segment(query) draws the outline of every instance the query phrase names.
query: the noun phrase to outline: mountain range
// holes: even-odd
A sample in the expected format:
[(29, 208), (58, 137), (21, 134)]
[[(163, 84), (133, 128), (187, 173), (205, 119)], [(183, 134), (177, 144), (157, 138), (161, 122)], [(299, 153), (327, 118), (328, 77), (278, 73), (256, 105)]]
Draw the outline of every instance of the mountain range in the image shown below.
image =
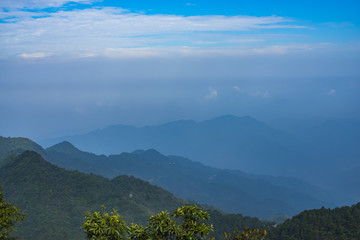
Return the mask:
[[(147, 126), (139, 128), (125, 125), (117, 125), (98, 130), (82, 135), (70, 136), (39, 142), (46, 147), (63, 141), (68, 141), (82, 150), (99, 154), (117, 154), (121, 152), (131, 152), (137, 149), (155, 149), (167, 155), (183, 156), (213, 167), (235, 169), (261, 174), (289, 175), (303, 168), (303, 163), (307, 158), (293, 146), (299, 144), (290, 136), (283, 132), (274, 129), (248, 116), (240, 118), (232, 115), (226, 115), (205, 121), (197, 122), (190, 120), (183, 120), (172, 122), (157, 126)], [(283, 168), (276, 167), (283, 164)]]
[(86, 173), (95, 173), (111, 179), (120, 175), (134, 176), (161, 187), (182, 198), (204, 204), (211, 205), (230, 213), (241, 213), (245, 215), (254, 216), (266, 219), (279, 215), (286, 215), (290, 216), (300, 212), (305, 209), (318, 208), (324, 206), (335, 206), (328, 200), (332, 198), (326, 191), (295, 178), (285, 177), (274, 177), (249, 174), (240, 171), (226, 170), (206, 166), (200, 163), (176, 156), (166, 156), (152, 149), (148, 150), (138, 150), (134, 152), (108, 156), (95, 154), (81, 151), (68, 142), (63, 142), (45, 149), (28, 139), (22, 138), (6, 138), (0, 137), (0, 149), (9, 149), (6, 153), (2, 151), (0, 157), (6, 154), (19, 153), (25, 150), (32, 150), (36, 151), (53, 164), (71, 170), (76, 170)]
[[(16, 138), (7, 140), (9, 153), (0, 157), (0, 184), (5, 186), (3, 191), (7, 199), (13, 204), (20, 207), (22, 213), (26, 214), (24, 222), (17, 226), (18, 231), (13, 236), (18, 236), (22, 239), (37, 239), (41, 240), (50, 239), (58, 240), (63, 239), (85, 239), (85, 235), (80, 227), (86, 213), (99, 210), (99, 205), (107, 205), (107, 210), (116, 209), (126, 221), (144, 224), (146, 218), (161, 211), (174, 209), (181, 205), (195, 204), (176, 197), (161, 188), (152, 185), (145, 181), (124, 175), (116, 177), (111, 180), (94, 174), (87, 174), (76, 171), (65, 170), (50, 163), (34, 151), (25, 151), (19, 154), (20, 148), (13, 149), (15, 143), (29, 147), (39, 147), (28, 139)], [(213, 209), (202, 206), (211, 216), (210, 222), (214, 225), (215, 230), (211, 235), (219, 239), (224, 239), (224, 232), (231, 232), (235, 229), (241, 229), (245, 227), (266, 229), (270, 239), (279, 240), (293, 239), (297, 240), (334, 239), (359, 239), (360, 203), (349, 207), (330, 209), (324, 208), (304, 211), (281, 224), (274, 227), (273, 223), (261, 221), (256, 218), (244, 217), (240, 214), (225, 214)], [(148, 151), (138, 151), (134, 154), (149, 154), (156, 158), (160, 153), (150, 150)], [(62, 143), (53, 148), (69, 149), (70, 145), (66, 143)], [(4, 145), (0, 145), (1, 154), (4, 154)], [(0, 139), (3, 143), (5, 139)]]
[(155, 149), (163, 154), (181, 156), (199, 162), (208, 166), (224, 169), (240, 170), (249, 173), (274, 176), (296, 177), (327, 189), (337, 195), (340, 204), (350, 204), (360, 199), (360, 191), (358, 187), (360, 180), (359, 174), (360, 168), (359, 158), (360, 154), (360, 121), (334, 119), (313, 121), (309, 123), (298, 121), (279, 121), (275, 128), (249, 116), (239, 117), (232, 115), (224, 115), (209, 120), (197, 122), (190, 120), (183, 120), (171, 122), (155, 126), (136, 127), (124, 125), (116, 125), (97, 130), (81, 135), (77, 135), (39, 141), (40, 145), (49, 147), (63, 141), (68, 141), (78, 148), (88, 152), (111, 155), (123, 152), (132, 152), (137, 149)]
[[(26, 214), (25, 221), (18, 225), (15, 235), (26, 240), (34, 239), (41, 240), (50, 239), (54, 240), (71, 239), (86, 239), (80, 224), (84, 222), (86, 213), (100, 210), (100, 205), (105, 205), (108, 212), (117, 209), (119, 214), (129, 223), (146, 224), (146, 220), (151, 216), (165, 210), (172, 211), (183, 205), (195, 204), (176, 197), (163, 189), (136, 178), (127, 176), (119, 176), (110, 180), (98, 175), (81, 173), (77, 171), (71, 171), (60, 168), (48, 162), (37, 153), (33, 151), (26, 151), (20, 154), (15, 153), (0, 159), (0, 185), (4, 186), (4, 195), (14, 205), (19, 207), (21, 211)], [(225, 215), (216, 210), (209, 209), (211, 220), (217, 227), (217, 232), (214, 232), (214, 236), (222, 236), (224, 231), (229, 231), (236, 228), (242, 228), (246, 226), (265, 228), (269, 229), (270, 225), (255, 218), (244, 217), (239, 214)]]

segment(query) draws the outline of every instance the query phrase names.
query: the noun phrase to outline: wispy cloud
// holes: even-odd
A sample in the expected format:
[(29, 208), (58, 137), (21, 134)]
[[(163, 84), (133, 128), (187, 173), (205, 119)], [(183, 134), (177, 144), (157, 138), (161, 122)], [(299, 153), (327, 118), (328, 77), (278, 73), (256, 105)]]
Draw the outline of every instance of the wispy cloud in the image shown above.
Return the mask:
[(28, 59), (35, 58), (43, 58), (49, 56), (48, 54), (42, 53), (25, 53), (18, 55), (23, 58), (30, 58)]
[(285, 54), (291, 52), (296, 52), (300, 51), (302, 52), (312, 50), (313, 47), (311, 45), (307, 44), (284, 44), (282, 45), (274, 45), (257, 48), (252, 49), (253, 52), (259, 54)]
[[(69, 11), (61, 10), (53, 12), (39, 11), (29, 11), (25, 9), (8, 10), (0, 12), (1, 23), (0, 38), (0, 51), (2, 55), (8, 56), (19, 55), (30, 51), (49, 53), (53, 55), (71, 55), (82, 56), (90, 54), (107, 55), (111, 52), (117, 55), (129, 54), (133, 56), (142, 56), (157, 55), (167, 52), (172, 52), (180, 54), (186, 54), (186, 49), (194, 50), (198, 53), (204, 52), (213, 54), (231, 52), (239, 54), (246, 53), (262, 53), (266, 52), (283, 53), (289, 50), (289, 45), (269, 47), (264, 38), (259, 38), (255, 35), (263, 29), (278, 29), (305, 28), (305, 26), (299, 25), (287, 18), (275, 16), (256, 17), (250, 16), (202, 16), (158, 15), (148, 15), (140, 13), (132, 13), (121, 8), (106, 7), (100, 8), (89, 8), (81, 10), (77, 9)], [(20, 1), (18, 5), (23, 7), (34, 6), (61, 6), (69, 2), (65, 0), (57, 1)], [(77, 3), (90, 3), (93, 1), (79, 1)], [(3, 5), (10, 4), (6, 0)], [(265, 45), (259, 46), (262, 41)], [(246, 32), (246, 36), (241, 35)]]
[(204, 98), (206, 99), (204, 100), (211, 100), (217, 98), (218, 94), (217, 90), (213, 89), (214, 88), (209, 88), (209, 90), (208, 94), (206, 94)]
[(129, 57), (138, 58), (150, 57), (159, 56), (164, 56), (164, 52), (160, 51), (159, 49), (148, 47), (142, 47), (140, 48), (111, 48), (105, 49), (104, 54), (109, 57), (120, 58), (124, 57), (129, 58)]
[(265, 99), (270, 97), (271, 96), (269, 92), (265, 91), (266, 92), (257, 91), (255, 92), (253, 92), (249, 94), (250, 96), (255, 97), (263, 98)]
[(336, 94), (336, 90), (334, 89), (330, 89), (327, 93), (328, 95), (332, 95), (331, 96)]
[(244, 91), (239, 87), (237, 86), (234, 86), (233, 89), (238, 92), (241, 93)]
[(243, 89), (238, 86), (233, 86), (233, 89), (237, 92), (241, 94), (244, 94), (253, 97), (260, 98), (264, 98), (264, 99), (272, 97), (268, 91), (253, 90)]
[(7, 8), (14, 9), (16, 8), (21, 9), (25, 8), (30, 9), (42, 9), (50, 7), (60, 7), (66, 4), (71, 2), (73, 3), (90, 4), (90, 3), (98, 1), (99, 0), (15, 0), (17, 1), (11, 0), (1, 0), (0, 3), (0, 8)]

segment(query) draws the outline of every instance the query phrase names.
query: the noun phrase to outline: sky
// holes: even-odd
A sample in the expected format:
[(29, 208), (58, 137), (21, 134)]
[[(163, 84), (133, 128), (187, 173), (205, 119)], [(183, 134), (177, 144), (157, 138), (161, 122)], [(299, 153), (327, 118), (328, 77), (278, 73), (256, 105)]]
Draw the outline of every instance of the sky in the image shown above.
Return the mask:
[(203, 120), (224, 114), (249, 115), (263, 121), (285, 118), (301, 119), (315, 117), (360, 119), (360, 13), (360, 2), (356, 0), (301, 1), (221, 0), (177, 0), (169, 1), (151, 0), (114, 1), (106, 0), (0, 0), (0, 136), (21, 136), (37, 139), (80, 133), (114, 124), (126, 124), (138, 126), (153, 125), (181, 119)]

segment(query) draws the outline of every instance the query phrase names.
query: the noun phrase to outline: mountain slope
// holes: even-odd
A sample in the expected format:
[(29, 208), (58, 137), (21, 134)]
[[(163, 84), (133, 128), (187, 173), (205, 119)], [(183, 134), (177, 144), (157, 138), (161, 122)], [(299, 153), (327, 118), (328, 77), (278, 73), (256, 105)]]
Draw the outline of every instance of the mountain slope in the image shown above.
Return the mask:
[(147, 126), (139, 128), (129, 126), (119, 125), (97, 130), (84, 135), (70, 136), (48, 141), (43, 141), (42, 144), (54, 144), (66, 140), (83, 150), (100, 154), (116, 154), (120, 152), (130, 152), (136, 149), (155, 149), (167, 155), (178, 155), (200, 162), (206, 165), (224, 169), (236, 169), (255, 174), (276, 176), (295, 177), (302, 179), (322, 187), (332, 192), (333, 196), (340, 205), (351, 204), (359, 200), (360, 191), (357, 184), (360, 180), (359, 174), (354, 174), (353, 169), (359, 169), (360, 143), (360, 121), (335, 119), (310, 121), (298, 119), (287, 121), (279, 121), (275, 129), (250, 117), (237, 117), (230, 114), (205, 121), (199, 122), (188, 120), (177, 121), (157, 126)]
[[(140, 151), (136, 151), (133, 153), (123, 153), (119, 155), (101, 156), (80, 151), (66, 141), (46, 149), (48, 154), (63, 159), (65, 164), (63, 167), (81, 170), (76, 167), (79, 162), (86, 163), (89, 168), (95, 169), (95, 173), (111, 178), (120, 174), (132, 175), (148, 181), (165, 189), (180, 197), (206, 204), (215, 206), (228, 212), (237, 213), (264, 218), (268, 218), (278, 214), (285, 214), (292, 215), (305, 209), (320, 207), (326, 205), (326, 202), (318, 199), (326, 199), (322, 194), (320, 189), (300, 181), (297, 181), (297, 186), (285, 183), (290, 182), (290, 178), (283, 178), (284, 185), (279, 179), (274, 185), (263, 177), (253, 175), (249, 178), (246, 174), (233, 171), (223, 170), (205, 166), (199, 163), (193, 162), (184, 158), (173, 156), (165, 156), (154, 150)], [(267, 179), (277, 179), (269, 177)]]
[(64, 164), (61, 159), (59, 159), (54, 156), (48, 155), (47, 153), (40, 145), (33, 141), (27, 138), (18, 137), (16, 138), (7, 137), (7, 138), (0, 136), (0, 167), (11, 159), (18, 154), (20, 154), (25, 151), (32, 151), (36, 152), (46, 159), (51, 159), (52, 163), (59, 166)]
[[(0, 168), (0, 185), (4, 185), (4, 193), (7, 199), (27, 214), (23, 223), (19, 225), (16, 234), (21, 239), (35, 239), (39, 240), (52, 239), (84, 239), (85, 235), (80, 227), (87, 211), (97, 211), (101, 205), (105, 205), (108, 211), (115, 208), (128, 223), (132, 222), (145, 224), (149, 216), (165, 210), (173, 210), (182, 205), (190, 203), (174, 196), (165, 190), (133, 177), (120, 176), (110, 180), (103, 177), (91, 174), (86, 174), (75, 171), (68, 171), (55, 166), (46, 161), (38, 154), (32, 151), (27, 151), (12, 159)], [(241, 228), (245, 227), (270, 228), (269, 224), (260, 221), (256, 218), (243, 217), (242, 215), (225, 215), (215, 210), (210, 210), (212, 223), (219, 224), (219, 231), (215, 231), (214, 235), (218, 237), (222, 236), (224, 231), (230, 232), (234, 226), (230, 223), (237, 223), (236, 227)]]
[(306, 155), (303, 150), (304, 146), (300, 142), (288, 135), (250, 117), (238, 117), (231, 115), (226, 115), (202, 122), (186, 121), (178, 121), (152, 127), (148, 126), (140, 128), (121, 125), (113, 126), (103, 129), (94, 131), (84, 135), (70, 136), (55, 140), (42, 142), (44, 144), (54, 144), (66, 140), (83, 150), (100, 154), (115, 154), (121, 152), (130, 152), (136, 149), (146, 149), (153, 148), (165, 154), (184, 156), (207, 165), (221, 168), (240, 169), (247, 172), (262, 174), (297, 176), (308, 173), (308, 169), (303, 166), (312, 160)]
[(295, 240), (316, 240), (318, 239), (335, 240), (341, 239), (354, 240), (360, 239), (360, 203), (359, 203), (350, 207), (344, 207), (332, 209), (327, 209), (323, 208), (319, 209), (305, 211), (298, 215), (286, 221), (271, 232), (271, 239), (278, 240), (294, 239)]
[(44, 153), (44, 152), (41, 146), (27, 138), (13, 138), (9, 137), (7, 138), (0, 136), (0, 159), (7, 155), (7, 154), (14, 153), (21, 153), (25, 150), (31, 150), (35, 151), (39, 153)]
[(320, 166), (315, 171), (309, 168), (309, 172), (313, 171), (315, 174), (309, 174), (310, 177), (308, 181), (317, 183), (317, 185), (323, 186), (337, 194), (341, 198), (342, 205), (349, 205), (360, 200), (360, 188), (358, 187), (360, 182), (360, 174), (358, 174), (360, 167), (359, 159), (360, 157), (360, 120), (356, 119), (338, 119), (310, 118), (308, 119), (284, 119), (273, 122), (278, 128), (283, 129), (302, 141), (307, 143), (307, 151), (313, 155), (315, 159), (312, 165)]
[(132, 177), (121, 176), (111, 180), (95, 175), (87, 175), (82, 173), (64, 170), (49, 163), (35, 152), (26, 151), (0, 168), (0, 184), (5, 186), (4, 193), (9, 200), (27, 214), (26, 218), (18, 232), (22, 239), (77, 239), (82, 236), (80, 226), (87, 211), (95, 211), (103, 204), (110, 209), (116, 208), (127, 221), (145, 222), (146, 218), (162, 210), (175, 208), (186, 203), (160, 188), (153, 186), (148, 183)]
[(334, 206), (327, 203), (331, 198), (327, 193), (316, 187), (294, 178), (280, 178), (252, 175), (237, 171), (223, 170), (205, 166), (181, 157), (165, 156), (154, 150), (140, 151), (109, 156), (97, 155), (81, 151), (68, 142), (64, 142), (55, 145), (45, 150), (41, 149), (41, 155), (54, 164), (67, 169), (76, 170), (87, 173), (96, 173), (111, 179), (120, 175), (132, 175), (164, 188), (179, 197), (201, 203), (215, 206), (229, 213), (240, 213), (251, 216), (255, 216), (267, 219), (276, 215), (293, 215), (305, 209), (317, 208), (323, 206)]

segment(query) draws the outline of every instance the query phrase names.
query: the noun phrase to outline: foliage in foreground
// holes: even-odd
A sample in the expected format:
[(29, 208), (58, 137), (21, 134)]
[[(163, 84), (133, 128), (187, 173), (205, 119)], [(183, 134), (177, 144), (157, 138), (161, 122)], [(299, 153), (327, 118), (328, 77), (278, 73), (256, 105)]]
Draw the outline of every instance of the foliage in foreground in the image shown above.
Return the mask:
[[(115, 209), (110, 213), (106, 213), (103, 206), (101, 212), (88, 213), (85, 218), (87, 220), (82, 224), (88, 239), (99, 240), (125, 240), (129, 239), (134, 240), (197, 240), (205, 239), (213, 229), (212, 225), (207, 223), (210, 217), (206, 211), (202, 211), (198, 206), (182, 206), (176, 210), (170, 215), (166, 210), (156, 215), (149, 218), (148, 223), (146, 227), (132, 223), (128, 226)], [(226, 239), (235, 240), (245, 240), (249, 239), (256, 240), (263, 240), (267, 234), (265, 230), (246, 228), (242, 233), (236, 230), (232, 233), (224, 233)]]
[(16, 222), (21, 221), (24, 219), (24, 214), (20, 213), (20, 210), (15, 206), (8, 202), (2, 192), (2, 186), (0, 186), (0, 239), (12, 239), (8, 237), (11, 232), (15, 230), (16, 230), (14, 226)]

